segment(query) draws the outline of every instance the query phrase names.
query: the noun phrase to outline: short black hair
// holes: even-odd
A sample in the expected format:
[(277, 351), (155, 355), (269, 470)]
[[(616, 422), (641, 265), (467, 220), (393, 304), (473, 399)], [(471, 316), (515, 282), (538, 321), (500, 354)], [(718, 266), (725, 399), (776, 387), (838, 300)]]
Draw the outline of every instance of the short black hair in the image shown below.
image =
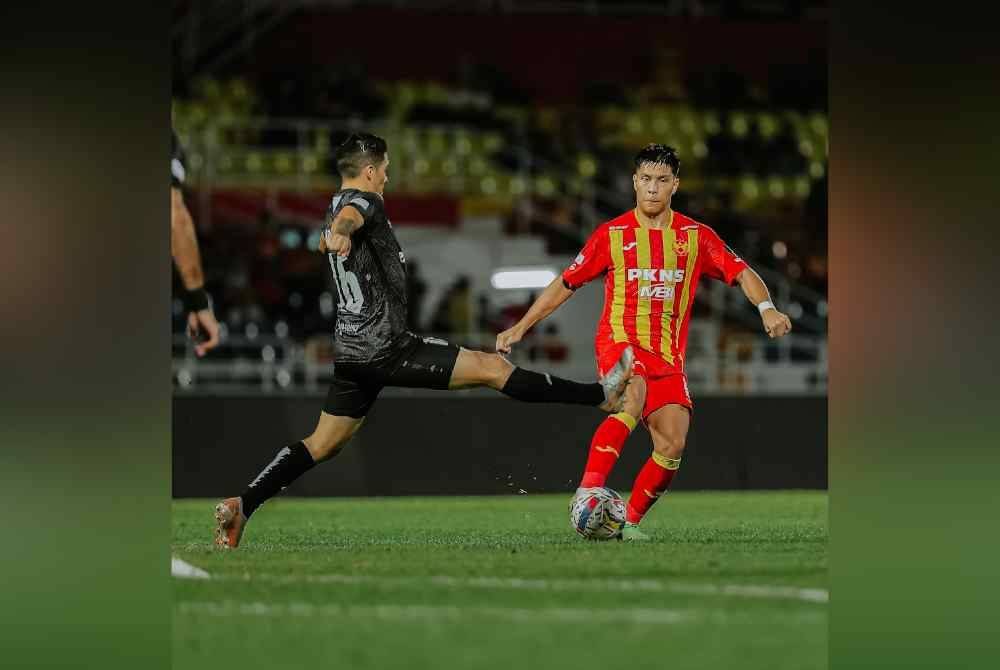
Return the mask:
[(634, 161), (634, 171), (637, 172), (641, 165), (646, 163), (659, 164), (670, 166), (675, 176), (679, 175), (680, 165), (680, 161), (675, 148), (667, 145), (651, 143), (645, 146), (636, 155)]
[(377, 166), (381, 164), (387, 152), (387, 144), (384, 139), (373, 134), (367, 133), (352, 133), (336, 148), (335, 155), (337, 169), (342, 178), (356, 178), (366, 166), (371, 165)]

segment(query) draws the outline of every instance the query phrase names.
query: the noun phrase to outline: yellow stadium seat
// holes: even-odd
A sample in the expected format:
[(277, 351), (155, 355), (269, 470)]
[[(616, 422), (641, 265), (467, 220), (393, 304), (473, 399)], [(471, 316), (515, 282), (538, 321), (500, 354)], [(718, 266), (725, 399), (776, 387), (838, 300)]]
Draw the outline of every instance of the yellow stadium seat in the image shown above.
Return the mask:
[(309, 152), (304, 152), (299, 155), (301, 169), (306, 173), (311, 174), (319, 171), (322, 154), (317, 154)]
[(508, 183), (508, 189), (510, 193), (515, 196), (523, 196), (527, 191), (527, 183), (525, 179), (519, 176), (515, 176), (510, 179)]
[(767, 179), (767, 193), (772, 198), (779, 199), (783, 199), (787, 194), (786, 188), (785, 184), (781, 178), (777, 176), (772, 176)]
[(479, 183), (479, 189), (482, 194), (487, 195), (495, 195), (497, 191), (497, 179), (492, 176), (486, 176), (481, 179)]
[(803, 199), (809, 196), (811, 189), (811, 183), (808, 177), (801, 176), (799, 177), (795, 177), (793, 181), (794, 185), (793, 191), (795, 196), (798, 198)]
[(642, 133), (645, 127), (644, 120), (641, 114), (633, 112), (633, 113), (628, 114), (624, 120), (625, 129), (630, 134), (636, 135)]
[(584, 154), (579, 156), (577, 162), (577, 171), (582, 177), (589, 178), (593, 177), (596, 173), (598, 168), (596, 160), (590, 154)]
[(735, 112), (730, 116), (729, 123), (729, 133), (734, 136), (740, 138), (744, 137), (748, 133), (749, 127), (749, 122), (745, 113), (741, 112)]
[(245, 156), (244, 161), (244, 165), (247, 172), (254, 173), (258, 173), (262, 171), (264, 167), (264, 157), (258, 152), (248, 152)]
[(228, 174), (233, 172), (235, 168), (235, 158), (228, 152), (219, 156), (216, 162), (215, 167), (218, 172), (222, 174)]
[(777, 134), (779, 127), (779, 123), (777, 117), (772, 114), (765, 112), (757, 114), (757, 121), (762, 137), (769, 139)]
[(483, 147), (486, 151), (491, 152), (498, 150), (503, 145), (503, 139), (498, 133), (487, 133), (483, 139)]
[(468, 165), (468, 170), (470, 174), (478, 176), (484, 175), (488, 169), (488, 165), (486, 161), (482, 156), (477, 154), (472, 157)]
[(828, 131), (828, 122), (825, 115), (817, 112), (811, 115), (808, 120), (808, 124), (810, 129), (816, 136), (825, 137)]
[(424, 147), (426, 152), (432, 156), (442, 156), (448, 152), (448, 142), (444, 131), (437, 129), (431, 129), (424, 138)]
[(548, 175), (544, 175), (534, 179), (534, 191), (538, 194), (544, 197), (550, 197), (555, 194), (556, 188), (556, 183), (554, 179)]
[(715, 135), (721, 132), (721, 123), (719, 115), (715, 110), (709, 110), (704, 112), (702, 118), (702, 128), (707, 135)]
[(292, 172), (295, 166), (294, 155), (288, 152), (279, 152), (274, 155), (273, 166), (276, 173), (283, 174), (288, 174)]

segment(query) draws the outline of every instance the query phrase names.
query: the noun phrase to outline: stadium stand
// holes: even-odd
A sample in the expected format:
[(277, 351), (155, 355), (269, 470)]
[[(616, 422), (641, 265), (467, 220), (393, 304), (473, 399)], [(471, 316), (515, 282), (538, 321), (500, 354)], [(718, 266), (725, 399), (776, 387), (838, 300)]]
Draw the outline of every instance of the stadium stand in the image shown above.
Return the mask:
[[(676, 145), (684, 162), (675, 207), (711, 225), (762, 274), (797, 325), (795, 335), (772, 344), (759, 333), (759, 318), (740, 293), (706, 283), (697, 297), (688, 358), (693, 390), (825, 392), (827, 311), (826, 199), (829, 134), (826, 106), (825, 13), (807, 3), (629, 3), (630, 15), (620, 12), (623, 2), (558, 2), (520, 27), (517, 44), (503, 31), (520, 3), (472, 3), (441, 15), (428, 3), (407, 3), (405, 11), (384, 3), (262, 4), (252, 15), (235, 16), (201, 10), (193, 3), (174, 5), (182, 23), (205, 26), (175, 41), (174, 124), (188, 151), (191, 206), (209, 264), (207, 281), (226, 333), (218, 355), (196, 361), (185, 342), (180, 304), (174, 306), (176, 388), (319, 388), (326, 380), (334, 304), (324, 258), (314, 252), (319, 220), (337, 183), (330, 150), (346, 132), (364, 127), (388, 139), (392, 164), (386, 203), (409, 261), (416, 261), (413, 296), (421, 296), (413, 322), (421, 331), (486, 348), (509, 316), (530, 298), (530, 291), (497, 291), (489, 285), (493, 269), (519, 264), (562, 268), (594, 227), (631, 206), (630, 157), (647, 141)], [(542, 357), (555, 369), (592, 377), (591, 330), (572, 326), (573, 318), (592, 323), (600, 303), (596, 294), (567, 312), (518, 355)], [(360, 24), (375, 25), (386, 7), (406, 19), (379, 24), (384, 44), (406, 44), (406, 30), (422, 34), (420, 50), (372, 49), (369, 35), (348, 36), (331, 49), (325, 37), (347, 9)], [(559, 49), (524, 49), (544, 41), (555, 26), (573, 44), (601, 43), (571, 65), (561, 61)], [(339, 65), (338, 51), (367, 46), (372, 55), (364, 67)], [(711, 46), (734, 39), (747, 58), (731, 64)], [(753, 17), (756, 30), (733, 31), (729, 20)], [(657, 44), (664, 25), (675, 28), (669, 48)], [(660, 12), (655, 22), (635, 14)]]

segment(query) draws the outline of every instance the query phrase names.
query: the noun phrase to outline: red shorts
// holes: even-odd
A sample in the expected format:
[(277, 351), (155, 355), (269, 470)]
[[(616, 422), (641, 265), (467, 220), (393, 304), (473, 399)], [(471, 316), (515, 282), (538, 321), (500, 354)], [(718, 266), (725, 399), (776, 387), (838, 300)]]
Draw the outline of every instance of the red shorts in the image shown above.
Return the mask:
[[(634, 374), (644, 378), (647, 386), (646, 397), (641, 419), (648, 417), (651, 413), (668, 404), (677, 404), (686, 407), (689, 411), (693, 411), (693, 403), (688, 390), (686, 375), (669, 365), (661, 357), (634, 345), (635, 360), (633, 368)], [(599, 374), (603, 377), (618, 360), (627, 345), (626, 343), (615, 343), (605, 347), (597, 352), (597, 362)]]

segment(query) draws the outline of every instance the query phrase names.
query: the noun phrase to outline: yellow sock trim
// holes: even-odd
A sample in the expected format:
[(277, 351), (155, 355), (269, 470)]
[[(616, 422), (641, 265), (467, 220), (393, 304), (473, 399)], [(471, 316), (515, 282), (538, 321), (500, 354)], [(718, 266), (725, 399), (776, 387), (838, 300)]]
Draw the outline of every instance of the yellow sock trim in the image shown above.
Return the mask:
[(614, 418), (620, 421), (627, 427), (630, 432), (634, 429), (637, 423), (637, 419), (633, 417), (626, 412), (619, 412), (619, 413), (611, 415), (611, 418)]
[(673, 459), (661, 456), (654, 451), (651, 456), (654, 462), (665, 469), (671, 470), (675, 470), (679, 469), (681, 459), (679, 458)]

